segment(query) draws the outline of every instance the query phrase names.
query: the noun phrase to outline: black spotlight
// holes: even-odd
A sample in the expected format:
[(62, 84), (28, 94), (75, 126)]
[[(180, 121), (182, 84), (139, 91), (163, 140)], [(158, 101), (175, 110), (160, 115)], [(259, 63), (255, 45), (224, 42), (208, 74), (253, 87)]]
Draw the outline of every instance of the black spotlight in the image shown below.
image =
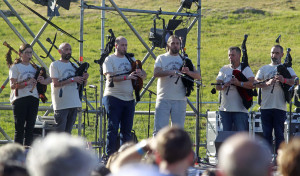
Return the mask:
[[(57, 0), (56, 3), (57, 4), (66, 9), (67, 10), (69, 10), (71, 0)], [(35, 4), (39, 4), (44, 6), (48, 6), (49, 3), (47, 2), (51, 2), (54, 3), (54, 0), (32, 0)]]
[(193, 2), (198, 2), (198, 0), (181, 0), (182, 7), (185, 8), (190, 9), (192, 5)]
[[(174, 30), (181, 24), (182, 20), (177, 20), (173, 19), (169, 20), (168, 24), (169, 25), (165, 26), (165, 20), (158, 17), (155, 17), (153, 21), (154, 21), (154, 28), (151, 28), (150, 31), (149, 40), (152, 41), (153, 45), (153, 46), (157, 47), (164, 48), (166, 47), (167, 41), (170, 36), (174, 34)], [(183, 29), (177, 30), (176, 29), (175, 34), (181, 37), (183, 37), (185, 44), (185, 40), (187, 33), (187, 29), (185, 28)], [(163, 29), (157, 29), (156, 26), (156, 21), (157, 19), (161, 19), (163, 23), (162, 25)]]

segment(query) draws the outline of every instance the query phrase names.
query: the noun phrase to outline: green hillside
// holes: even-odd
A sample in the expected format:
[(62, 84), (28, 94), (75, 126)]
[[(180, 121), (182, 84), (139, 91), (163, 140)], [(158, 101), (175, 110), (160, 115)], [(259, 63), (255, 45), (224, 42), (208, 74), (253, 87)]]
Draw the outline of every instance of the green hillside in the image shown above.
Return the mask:
[[(231, 46), (240, 46), (242, 42), (244, 34), (249, 34), (247, 45), (249, 59), (249, 63), (254, 73), (263, 65), (270, 63), (270, 49), (275, 44), (275, 40), (280, 33), (282, 37), (281, 44), (284, 48), (292, 48), (291, 54), (293, 58), (293, 67), (297, 74), (300, 75), (300, 62), (298, 58), (300, 54), (300, 1), (294, 0), (236, 0), (203, 0), (201, 4), (202, 15), (201, 22), (201, 49), (200, 64), (203, 81), (205, 87), (201, 88), (202, 102), (217, 102), (218, 96), (210, 93), (211, 88), (210, 83), (214, 82), (219, 70), (223, 65), (228, 64), (227, 49)], [(84, 20), (84, 49), (83, 53), (85, 61), (89, 62), (91, 66), (89, 70), (90, 77), (89, 84), (99, 85), (99, 65), (94, 63), (93, 61), (100, 58), (101, 40), (101, 10), (85, 9)], [(105, 15), (105, 30), (112, 28), (116, 36), (122, 35), (128, 39), (128, 52), (134, 52), (137, 59), (143, 59), (147, 53), (147, 51), (119, 15), (116, 11), (108, 11)], [(180, 5), (180, 0), (167, 0), (163, 1), (159, 0), (115, 0), (115, 3), (121, 8), (125, 8), (157, 11), (160, 7), (163, 11), (176, 12)], [(61, 16), (53, 18), (52, 22), (56, 24), (77, 38), (79, 38), (80, 32), (80, 2), (72, 2), (70, 10), (59, 9)], [(149, 32), (153, 25), (153, 19), (155, 15), (142, 13), (135, 13), (123, 12), (151, 49), (151, 43), (148, 39)], [(20, 15), (36, 35), (45, 22), (14, 0), (7, 0)], [(7, 41), (16, 49), (20, 46), (21, 42), (1, 17), (0, 20), (0, 42)], [(197, 23), (189, 33), (187, 38), (186, 51), (196, 66), (197, 61)], [(140, 139), (146, 137), (147, 131), (147, 116), (136, 116), (134, 125)], [(79, 53), (79, 43), (75, 40), (64, 35), (58, 31), (56, 44), (58, 45), (63, 42), (69, 42), (73, 48), (73, 56), (78, 59)], [(5, 55), (7, 51), (7, 47), (1, 46), (0, 50), (2, 61), (0, 68), (1, 75), (0, 79), (1, 85), (8, 76), (8, 69), (5, 63)], [(31, 43), (33, 39), (19, 22), (16, 17), (7, 17), (10, 21), (18, 30), (28, 43)], [(40, 40), (46, 48), (50, 48), (50, 44), (44, 42), (47, 37), (53, 38), (56, 32), (55, 28), (48, 26), (40, 38)], [(144, 83), (148, 82), (152, 76), (153, 72), (154, 59), (149, 57), (147, 61), (143, 66), (148, 75), (147, 79)], [(28, 5), (46, 17), (47, 13), (46, 7), (36, 5), (32, 2), (28, 0), (22, 0)], [(10, 91), (8, 85), (0, 95), (0, 102), (8, 102)], [(194, 117), (189, 117), (186, 126), (190, 133), (194, 133)], [(217, 110), (218, 104), (210, 105), (206, 104), (202, 106), (202, 114), (208, 109), (213, 110)], [(11, 116), (11, 112), (0, 111), (0, 120), (5, 119), (12, 124), (13, 120), (1, 116)], [(148, 111), (148, 103), (140, 103), (135, 110), (142, 111)], [(89, 0), (85, 1), (88, 5), (101, 6), (101, 1)], [(36, 43), (33, 50), (39, 55), (46, 55)], [(88, 99), (94, 101), (94, 91), (88, 88)], [(184, 23), (181, 27), (185, 27), (189, 25), (192, 19), (184, 17)], [(8, 6), (1, 0), (0, 5), (0, 10), (8, 10)], [(194, 3), (190, 10), (182, 10), (196, 14), (197, 8)], [(54, 48), (51, 54), (56, 60), (59, 59), (59, 55)], [(154, 52), (156, 56), (164, 52), (164, 49), (155, 49)], [(196, 90), (189, 99), (194, 102), (196, 101)], [(161, 15), (159, 15), (167, 21), (173, 16)], [(149, 89), (156, 91), (156, 80)], [(147, 92), (142, 101), (150, 101)], [(205, 141), (205, 133), (201, 132), (201, 142)], [(47, 65), (52, 61), (48, 58), (44, 60)], [(108, 0), (105, 4), (110, 7), (112, 6)], [(155, 101), (156, 96), (152, 96), (151, 101)], [(201, 123), (203, 129), (204, 128), (205, 120)], [(50, 97), (50, 86), (47, 95)], [(158, 21), (159, 28), (162, 21)], [(154, 103), (151, 109), (154, 110)]]

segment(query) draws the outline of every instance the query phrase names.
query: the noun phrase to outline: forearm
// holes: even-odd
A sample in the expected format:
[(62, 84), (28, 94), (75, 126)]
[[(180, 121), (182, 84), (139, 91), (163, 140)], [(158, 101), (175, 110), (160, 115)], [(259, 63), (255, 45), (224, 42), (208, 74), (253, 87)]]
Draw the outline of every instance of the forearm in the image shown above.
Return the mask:
[(72, 81), (72, 78), (70, 78), (66, 80), (62, 81), (58, 81), (58, 79), (56, 78), (52, 78), (52, 81), (54, 85), (54, 87), (60, 87), (64, 86), (68, 84), (70, 84), (74, 82), (74, 77)]
[(254, 78), (250, 79), (249, 80), (245, 82), (241, 82), (240, 80), (240, 83), (236, 86), (238, 86), (248, 89), (252, 89), (253, 87)]
[(196, 71), (190, 71), (186, 73), (188, 75), (195, 79), (200, 80), (201, 78), (200, 72)]
[(174, 70), (169, 70), (163, 71), (161, 68), (157, 69), (159, 68), (155, 68), (154, 73), (154, 77), (163, 77), (172, 75), (176, 75), (175, 74), (176, 71)]
[[(292, 86), (295, 84), (295, 80), (296, 76), (291, 77), (293, 78), (284, 78), (283, 82), (281, 82), (289, 85)], [(298, 83), (297, 82), (297, 84), (298, 84)]]

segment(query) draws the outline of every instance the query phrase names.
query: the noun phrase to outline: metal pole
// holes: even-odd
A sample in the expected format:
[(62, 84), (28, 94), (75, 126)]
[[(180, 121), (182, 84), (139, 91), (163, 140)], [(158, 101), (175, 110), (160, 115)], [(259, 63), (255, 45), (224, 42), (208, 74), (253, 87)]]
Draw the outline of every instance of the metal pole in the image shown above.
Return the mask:
[(102, 7), (90, 5), (84, 5), (84, 8), (91, 9), (105, 10), (118, 11), (118, 10), (126, 12), (130, 12), (143, 13), (151, 14), (164, 15), (169, 15), (182, 16), (193, 17), (197, 17), (198, 15), (199, 14), (187, 13), (170, 12), (161, 11), (161, 10), (156, 11), (146, 10), (133, 9), (119, 8), (117, 9), (113, 7)]
[[(97, 111), (100, 110), (99, 127), (99, 147), (100, 145), (99, 152), (99, 158), (102, 157), (101, 150), (102, 152), (103, 146), (101, 145), (105, 145), (105, 140), (103, 136), (103, 119), (105, 116), (104, 112), (105, 113), (102, 100), (103, 96), (105, 82), (102, 74), (100, 74), (100, 95), (99, 102), (100, 100), (99, 106), (99, 110), (97, 106)], [(101, 55), (104, 51), (105, 45), (105, 10), (102, 10), (101, 13)], [(102, 0), (102, 7), (105, 7), (105, 0)], [(99, 72), (101, 72), (101, 66), (99, 64), (100, 69)], [(103, 151), (104, 156), (105, 155), (105, 151)]]
[[(200, 124), (200, 106), (199, 97), (201, 97), (199, 88), (200, 89), (202, 87), (198, 86), (197, 91), (197, 108), (198, 112), (196, 116), (196, 133), (195, 137), (196, 145), (195, 151), (197, 158), (199, 164), (200, 160), (199, 151), (200, 143), (200, 134), (201, 136), (200, 129), (201, 129)], [(198, 25), (197, 38), (198, 38), (197, 43), (197, 69), (200, 73), (201, 76), (200, 60), (201, 36), (201, 0), (198, 0), (198, 9), (197, 11), (199, 15), (198, 21)]]

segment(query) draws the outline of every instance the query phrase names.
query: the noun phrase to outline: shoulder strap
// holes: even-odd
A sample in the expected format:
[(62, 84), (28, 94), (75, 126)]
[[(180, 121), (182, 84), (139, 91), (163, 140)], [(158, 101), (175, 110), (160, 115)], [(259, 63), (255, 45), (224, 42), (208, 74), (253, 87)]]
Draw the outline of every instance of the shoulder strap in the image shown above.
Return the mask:
[(133, 53), (126, 53), (125, 56), (131, 64), (132, 63), (134, 62), (132, 58), (134, 55)]

